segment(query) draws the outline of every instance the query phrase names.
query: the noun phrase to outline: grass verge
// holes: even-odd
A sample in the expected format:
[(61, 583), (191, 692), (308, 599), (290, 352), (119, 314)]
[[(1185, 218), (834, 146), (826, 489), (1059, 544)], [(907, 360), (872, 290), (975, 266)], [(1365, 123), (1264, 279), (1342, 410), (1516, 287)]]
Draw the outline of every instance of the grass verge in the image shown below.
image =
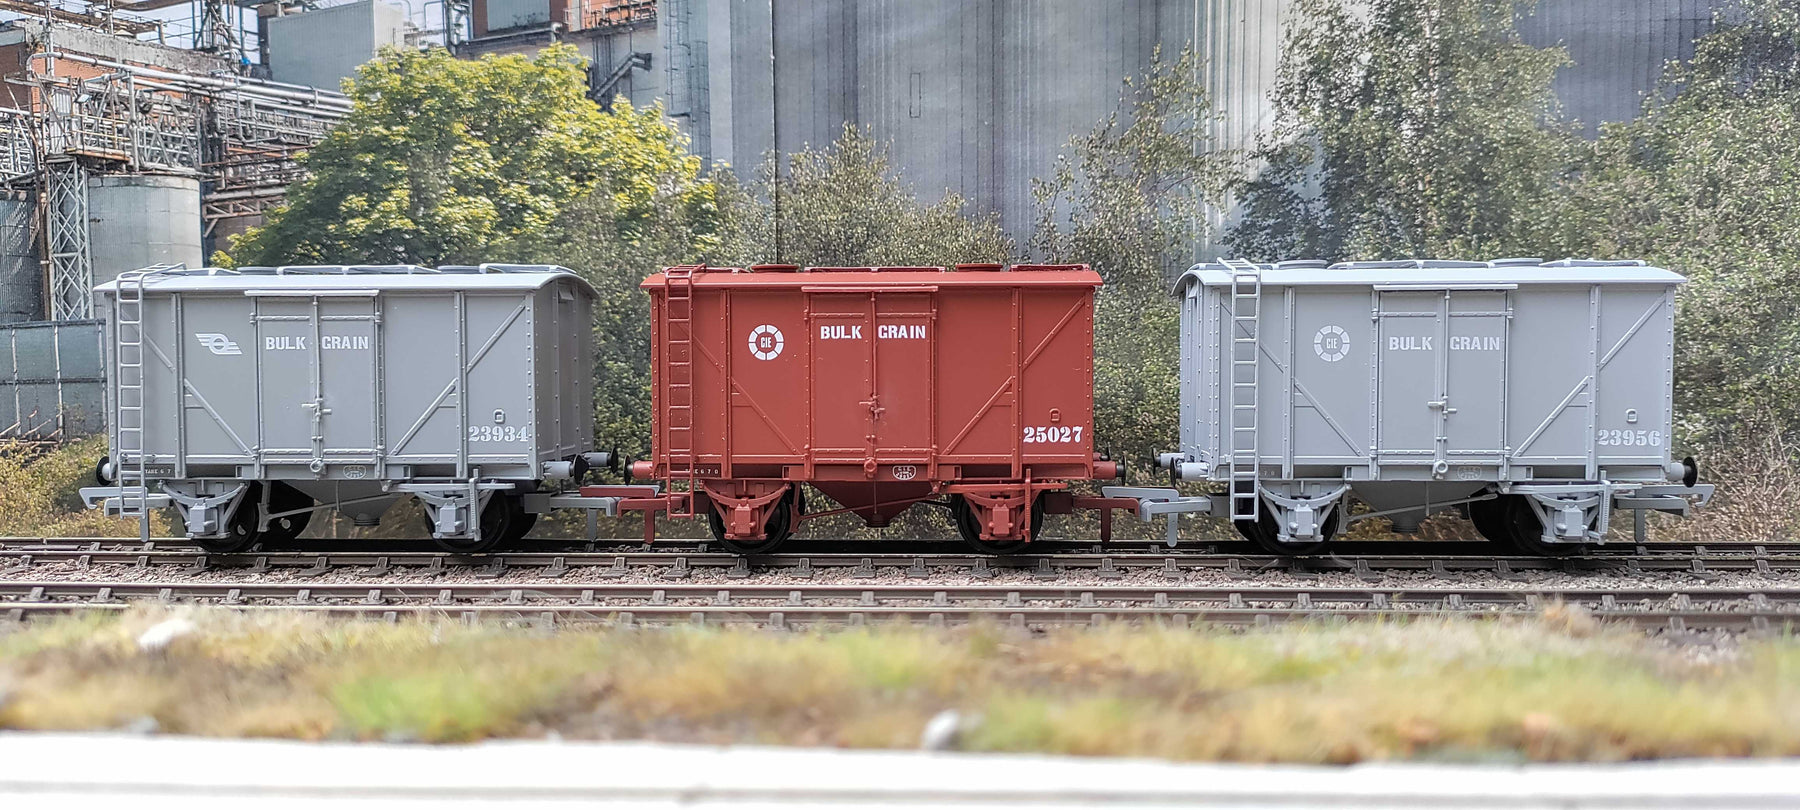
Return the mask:
[[(137, 521), (111, 517), (86, 509), (79, 496), (79, 487), (94, 485), (93, 472), (96, 460), (106, 454), (106, 437), (96, 436), (62, 444), (46, 444), (0, 438), (0, 536), (45, 537), (136, 537), (140, 531)], [(153, 519), (152, 534), (166, 537), (173, 527), (162, 514)]]
[[(964, 749), (1245, 761), (1348, 762), (1374, 759), (1605, 760), (1687, 756), (1791, 755), (1800, 753), (1800, 642), (1789, 637), (1686, 650), (1558, 610), (1533, 621), (1314, 625), (1245, 632), (1138, 627), (1027, 634), (988, 626), (942, 631), (902, 627), (810, 633), (721, 630), (535, 630), (431, 621), (383, 623), (220, 611), (136, 609), (115, 617), (91, 615), (0, 630), (0, 727), (31, 729), (151, 728), (185, 734), (448, 742), (519, 736), (908, 748), (918, 746), (925, 725), (948, 709), (963, 717), (952, 745)], [(139, 647), (144, 630), (174, 620), (194, 628), (158, 651)]]

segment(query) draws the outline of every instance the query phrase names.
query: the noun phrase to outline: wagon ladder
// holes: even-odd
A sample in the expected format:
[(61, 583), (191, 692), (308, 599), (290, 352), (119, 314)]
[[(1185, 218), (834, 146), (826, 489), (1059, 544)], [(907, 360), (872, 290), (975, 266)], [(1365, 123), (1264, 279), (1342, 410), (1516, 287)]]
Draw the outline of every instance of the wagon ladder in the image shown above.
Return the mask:
[(139, 518), (141, 538), (147, 540), (149, 535), (147, 462), (144, 438), (145, 419), (144, 322), (144, 287), (148, 276), (169, 269), (178, 269), (180, 265), (158, 265), (144, 270), (122, 273), (117, 277), (112, 314), (114, 349), (115, 410), (113, 432), (116, 479), (119, 487), (119, 515)]
[[(667, 272), (665, 361), (667, 401), (665, 405), (666, 437), (671, 488), (677, 480), (686, 481), (688, 493), (698, 492), (694, 434), (693, 328), (693, 274), (701, 268), (694, 266), (671, 267)], [(685, 512), (678, 512), (672, 505), (669, 517), (694, 517), (697, 511), (694, 498), (690, 494)]]
[(1258, 493), (1258, 443), (1259, 328), (1261, 285), (1261, 269), (1256, 265), (1244, 260), (1221, 259), (1231, 275), (1230, 299), (1231, 325), (1228, 360), (1230, 372), (1228, 476), (1231, 519), (1257, 521), (1260, 516), (1260, 499)]

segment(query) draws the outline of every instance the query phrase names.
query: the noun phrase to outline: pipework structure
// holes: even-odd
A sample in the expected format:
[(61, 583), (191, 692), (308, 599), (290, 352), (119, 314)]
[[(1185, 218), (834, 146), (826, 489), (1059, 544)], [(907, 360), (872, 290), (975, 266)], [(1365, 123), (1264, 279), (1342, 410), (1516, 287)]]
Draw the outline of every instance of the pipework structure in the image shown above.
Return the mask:
[[(286, 187), (303, 175), (297, 155), (318, 143), (351, 106), (342, 94), (240, 76), (241, 61), (228, 54), (178, 49), (136, 39), (137, 27), (123, 27), (117, 14), (39, 17), (13, 20), (0, 39), (0, 185), (29, 194), (36, 200), (39, 256), (43, 268), (44, 316), (53, 320), (92, 318), (89, 290), (104, 278), (96, 278), (89, 194), (97, 179), (121, 175), (167, 176), (198, 184), (201, 239), (241, 230), (284, 202)], [(107, 278), (125, 268), (98, 268)]]

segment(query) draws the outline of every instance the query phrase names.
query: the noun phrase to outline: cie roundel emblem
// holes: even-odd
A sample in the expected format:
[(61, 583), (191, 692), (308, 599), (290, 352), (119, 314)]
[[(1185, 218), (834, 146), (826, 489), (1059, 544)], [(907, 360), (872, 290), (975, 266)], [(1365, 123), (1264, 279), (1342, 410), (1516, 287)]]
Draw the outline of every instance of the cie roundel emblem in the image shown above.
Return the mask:
[(755, 327), (750, 333), (748, 339), (748, 347), (752, 355), (760, 360), (772, 360), (780, 356), (784, 347), (784, 336), (780, 329), (773, 325), (766, 324)]
[(1344, 329), (1336, 325), (1325, 325), (1318, 330), (1313, 340), (1313, 348), (1319, 358), (1327, 362), (1336, 362), (1341, 360), (1349, 354), (1348, 341), (1348, 335)]

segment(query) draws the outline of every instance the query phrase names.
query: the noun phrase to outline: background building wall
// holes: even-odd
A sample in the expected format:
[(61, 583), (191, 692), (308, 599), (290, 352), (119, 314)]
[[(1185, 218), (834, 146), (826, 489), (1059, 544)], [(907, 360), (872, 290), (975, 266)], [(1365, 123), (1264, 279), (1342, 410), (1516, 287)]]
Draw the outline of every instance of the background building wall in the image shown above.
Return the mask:
[(1564, 46), (1573, 63), (1559, 71), (1553, 86), (1568, 116), (1579, 121), (1589, 137), (1597, 133), (1599, 124), (1635, 119), (1648, 95), (1656, 90), (1667, 62), (1691, 59), (1695, 40), (1712, 31), (1715, 13), (1729, 9), (1732, 0), (1542, 0), (1536, 10), (1519, 22), (1525, 41), (1537, 47)]
[(670, 8), (699, 5), (707, 16), (709, 97), (691, 99), (685, 107), (706, 107), (708, 157), (748, 167), (773, 150), (785, 155), (834, 140), (846, 125), (867, 127), (890, 145), (895, 165), (923, 199), (936, 200), (949, 190), (966, 197), (974, 214), (996, 213), (1014, 239), (1026, 239), (1033, 225), (1031, 181), (1048, 175), (1071, 137), (1088, 132), (1119, 106), (1125, 78), (1148, 70), (1158, 50), (1170, 62), (1192, 41), (1204, 57), (1202, 79), (1225, 117), (1211, 134), (1222, 147), (1245, 147), (1268, 116), (1267, 90), (1273, 82), (1282, 27), (1290, 11), (1290, 0), (865, 0), (853, 3), (817, 3), (801, 0), (665, 0), (659, 30), (671, 26)]
[(477, 34), (529, 27), (540, 27), (552, 22), (551, 3), (546, 0), (489, 0), (485, 5), (485, 13), (478, 17)]
[(44, 293), (45, 269), (38, 257), (36, 225), (36, 207), (33, 195), (27, 191), (0, 191), (0, 324), (40, 320), (44, 317)]
[(663, 71), (658, 69), (664, 59), (662, 39), (656, 26), (635, 26), (615, 30), (578, 32), (569, 38), (596, 69), (598, 76), (605, 77), (635, 53), (651, 54), (651, 68), (647, 70), (634, 69), (629, 71), (609, 95), (623, 97), (635, 107), (645, 107), (666, 99)]
[[(1269, 95), (1278, 69), (1282, 36), (1292, 19), (1291, 0), (655, 0), (652, 14), (642, 0), (476, 0), (472, 11), (478, 37), (467, 52), (533, 51), (556, 39), (573, 42), (602, 78), (637, 54), (650, 54), (651, 68), (630, 70), (608, 91), (640, 107), (659, 102), (690, 138), (693, 152), (747, 174), (770, 153), (786, 154), (833, 141), (846, 125), (866, 127), (889, 145), (897, 171), (925, 201), (957, 192), (977, 215), (995, 214), (1015, 240), (1028, 239), (1034, 223), (1031, 181), (1049, 175), (1070, 138), (1089, 131), (1118, 107), (1124, 78), (1145, 71), (1159, 48), (1169, 60), (1192, 41), (1204, 59), (1201, 78), (1222, 118), (1210, 127), (1213, 144), (1247, 150), (1270, 119)], [(1710, 31), (1713, 14), (1732, 0), (1543, 0), (1519, 23), (1526, 40), (1537, 46), (1563, 45), (1573, 61), (1554, 81), (1565, 111), (1593, 134), (1599, 123), (1631, 119), (1657, 85), (1665, 62), (1691, 57), (1694, 39)], [(404, 39), (403, 11), (378, 0), (363, 1), (270, 20), (271, 60), (276, 80), (332, 87), (385, 42)]]
[(272, 18), (268, 21), (271, 77), (276, 81), (337, 90), (343, 79), (353, 76), (357, 67), (371, 59), (381, 46), (405, 46), (406, 25), (405, 12), (398, 7), (373, 0), (364, 1)]

